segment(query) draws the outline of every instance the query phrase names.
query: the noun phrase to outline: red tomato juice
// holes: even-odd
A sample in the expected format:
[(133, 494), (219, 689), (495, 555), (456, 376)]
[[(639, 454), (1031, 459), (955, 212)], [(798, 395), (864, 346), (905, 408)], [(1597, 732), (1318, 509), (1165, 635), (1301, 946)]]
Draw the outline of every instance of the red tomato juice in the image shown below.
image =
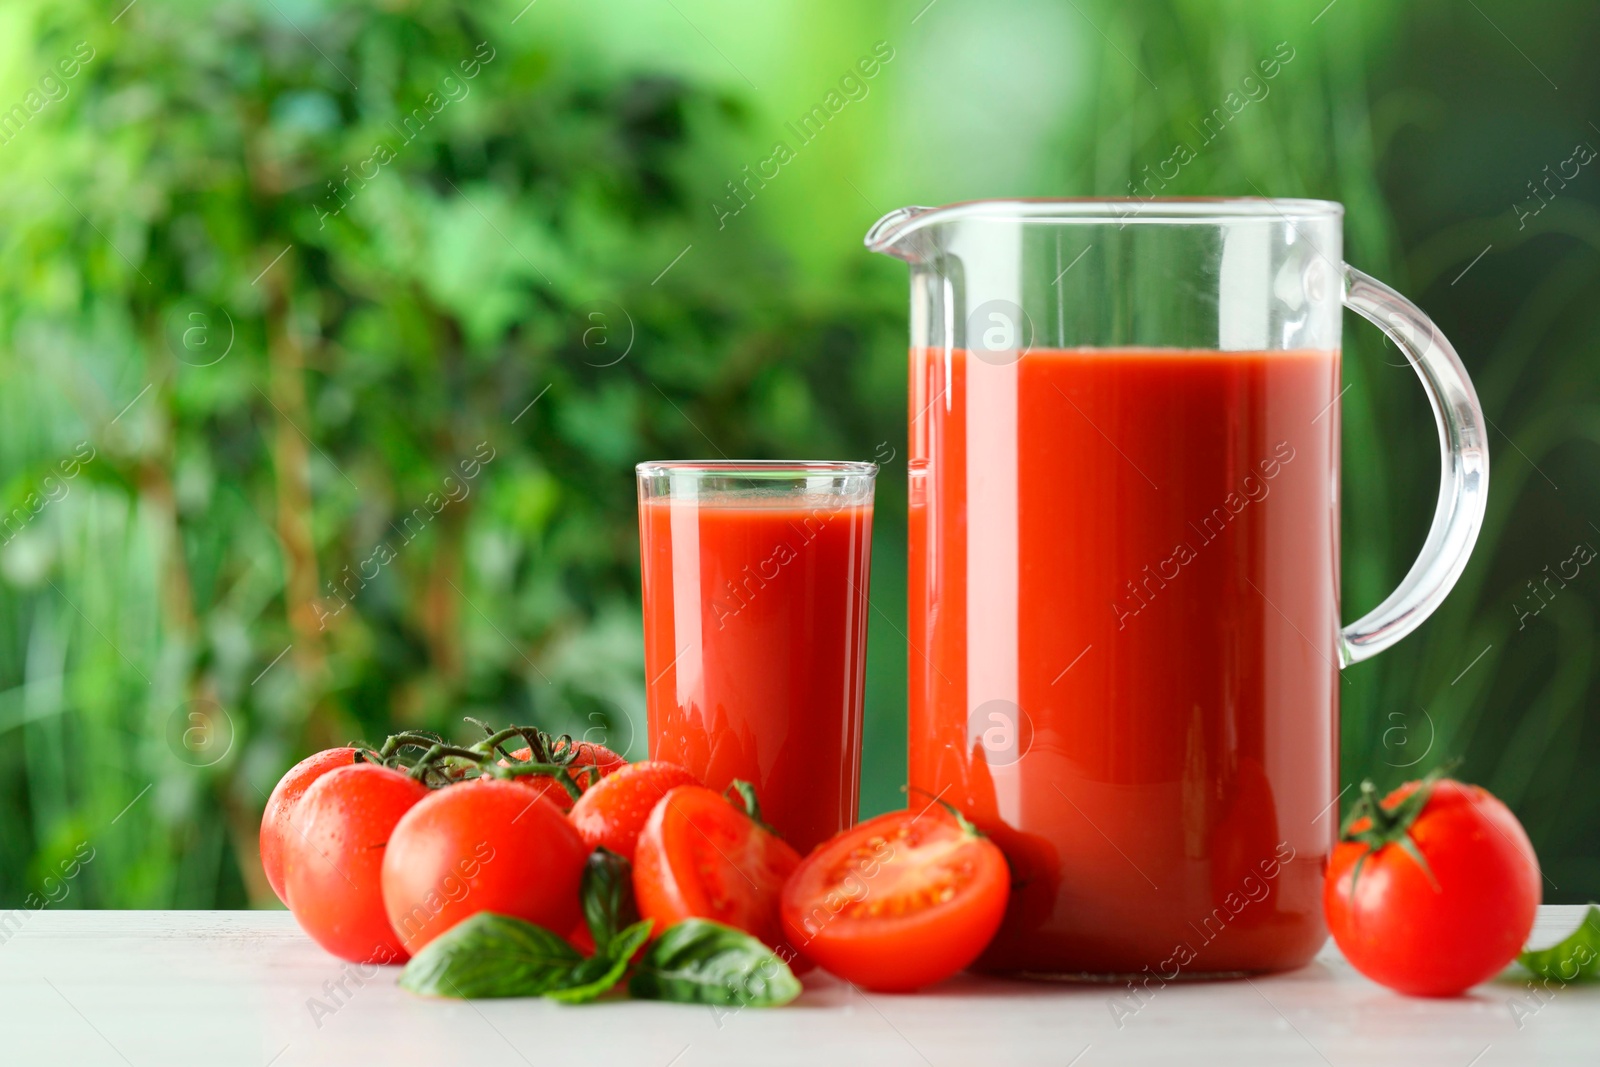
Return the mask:
[(1339, 355), (1336, 351), (1032, 350), (1013, 363), (942, 350), (912, 351), (910, 499), (910, 784), (966, 810), (1008, 853), (1014, 888), (1006, 922), (979, 967), (1011, 973), (1141, 975), (1156, 984), (1183, 976), (1283, 969), (1307, 962), (1325, 939), (1319, 887), (1337, 824), (1338, 422)]
[(869, 557), (873, 511), (870, 503), (839, 498), (795, 504), (791, 498), (709, 497), (693, 500), (658, 498), (641, 502), (641, 540), (650, 758), (681, 764), (711, 788), (721, 791), (735, 778), (754, 784), (765, 819), (801, 854), (853, 824), (857, 816)]

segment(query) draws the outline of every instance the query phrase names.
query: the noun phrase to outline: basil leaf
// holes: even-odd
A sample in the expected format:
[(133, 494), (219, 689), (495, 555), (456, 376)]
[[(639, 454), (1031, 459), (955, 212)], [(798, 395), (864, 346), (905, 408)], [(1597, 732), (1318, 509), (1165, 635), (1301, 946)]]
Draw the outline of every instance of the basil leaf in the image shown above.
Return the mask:
[(788, 966), (759, 940), (739, 930), (703, 919), (690, 919), (668, 928), (646, 953), (629, 984), (629, 992), (636, 998), (726, 1006), (778, 1006), (794, 1000), (801, 991), (801, 985)]
[(611, 990), (621, 979), (627, 968), (628, 959), (614, 960), (604, 955), (597, 955), (583, 960), (564, 977), (564, 985), (546, 990), (543, 994), (546, 998), (569, 1004), (584, 1003), (596, 999)]
[(1562, 983), (1600, 979), (1600, 905), (1591, 903), (1582, 921), (1576, 930), (1558, 944), (1542, 950), (1521, 952), (1517, 962), (1536, 975)]
[(621, 929), (637, 922), (639, 918), (633, 892), (631, 864), (626, 858), (601, 846), (589, 855), (582, 877), (580, 894), (585, 920), (596, 947), (596, 955), (606, 955), (609, 943)]
[(650, 920), (643, 920), (629, 926), (616, 934), (609, 943), (609, 953), (598, 952), (572, 970), (562, 986), (544, 992), (547, 998), (569, 1004), (589, 1002), (609, 992), (623, 977), (633, 956), (648, 938), (652, 924)]
[(489, 912), (479, 912), (453, 927), (426, 945), (405, 967), (399, 981), (401, 987), (425, 995), (466, 998), (535, 996), (570, 983), (573, 971), (583, 962), (583, 957), (562, 938), (542, 928), (522, 920)]
[(630, 960), (643, 947), (648, 940), (654, 921), (646, 919), (633, 923), (621, 930), (611, 942), (610, 953), (615, 959)]

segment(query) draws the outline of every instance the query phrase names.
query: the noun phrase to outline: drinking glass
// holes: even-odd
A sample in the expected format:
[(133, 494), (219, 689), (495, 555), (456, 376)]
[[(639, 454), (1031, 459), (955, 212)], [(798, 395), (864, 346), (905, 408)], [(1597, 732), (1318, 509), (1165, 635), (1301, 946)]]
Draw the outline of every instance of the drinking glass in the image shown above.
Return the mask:
[(680, 764), (719, 792), (737, 778), (754, 784), (765, 820), (802, 854), (855, 822), (857, 812), (875, 463), (719, 461), (642, 463), (638, 467), (647, 700), (651, 758)]

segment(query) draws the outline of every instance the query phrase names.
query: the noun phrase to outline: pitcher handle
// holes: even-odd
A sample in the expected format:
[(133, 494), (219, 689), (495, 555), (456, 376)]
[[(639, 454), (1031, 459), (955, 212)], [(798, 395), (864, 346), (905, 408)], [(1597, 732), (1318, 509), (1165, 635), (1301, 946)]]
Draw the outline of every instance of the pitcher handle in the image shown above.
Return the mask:
[(1341, 667), (1365, 660), (1389, 647), (1418, 627), (1442, 602), (1462, 573), (1480, 531), (1486, 508), (1489, 468), (1484, 416), (1473, 386), (1453, 346), (1419, 308), (1389, 287), (1354, 268), (1343, 265), (1343, 304), (1378, 327), (1403, 351), (1421, 379), (1434, 413), (1441, 442), (1441, 470), (1439, 499), (1424, 546), (1401, 584), (1373, 611), (1341, 630), (1339, 644)]

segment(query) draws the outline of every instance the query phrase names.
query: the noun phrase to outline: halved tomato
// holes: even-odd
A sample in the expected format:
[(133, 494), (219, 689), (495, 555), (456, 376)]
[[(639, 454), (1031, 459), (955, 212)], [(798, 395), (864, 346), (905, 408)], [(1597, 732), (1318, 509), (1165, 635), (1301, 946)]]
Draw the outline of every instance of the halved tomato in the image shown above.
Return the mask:
[(634, 885), (640, 916), (654, 920), (656, 933), (690, 917), (709, 919), (753, 934), (788, 961), (794, 953), (784, 940), (778, 912), (781, 888), (801, 860), (793, 848), (715, 791), (695, 784), (670, 789), (655, 807), (638, 838), (634, 861)]
[(792, 874), (781, 893), (781, 921), (789, 942), (827, 971), (872, 991), (909, 991), (946, 979), (972, 963), (988, 944), (1002, 921), (1009, 894), (1009, 873), (1002, 851), (960, 814), (935, 804), (919, 812), (892, 812), (864, 822), (817, 847)]

